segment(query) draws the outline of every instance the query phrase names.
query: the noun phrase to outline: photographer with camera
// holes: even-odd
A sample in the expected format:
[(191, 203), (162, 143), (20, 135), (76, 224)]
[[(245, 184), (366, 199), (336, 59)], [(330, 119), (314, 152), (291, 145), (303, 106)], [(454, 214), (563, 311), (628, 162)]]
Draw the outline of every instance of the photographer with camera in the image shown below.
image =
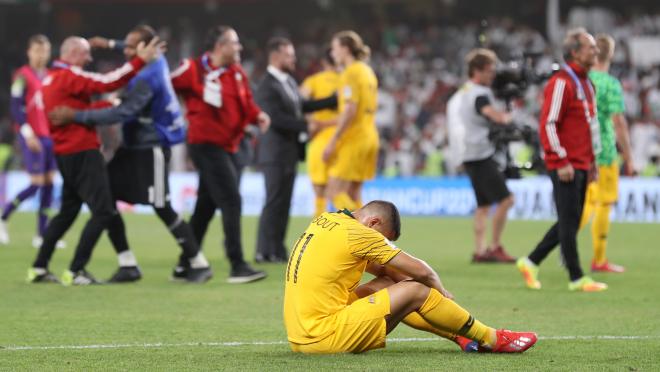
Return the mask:
[[(459, 110), (461, 121), (465, 127), (463, 165), (470, 179), (477, 201), (477, 207), (474, 216), (475, 251), (472, 259), (473, 263), (494, 262), (512, 263), (516, 260), (504, 251), (500, 239), (505, 226), (508, 212), (513, 205), (514, 199), (506, 184), (504, 175), (493, 158), (496, 151), (495, 144), (488, 138), (492, 125), (510, 125), (512, 116), (507, 112), (497, 109), (494, 104), (495, 100), (491, 86), (496, 74), (497, 57), (493, 51), (486, 49), (475, 49), (466, 56), (469, 80), (461, 87), (461, 99)], [(488, 217), (493, 203), (496, 207), (492, 219), (492, 236), (490, 245), (486, 244), (486, 230)]]

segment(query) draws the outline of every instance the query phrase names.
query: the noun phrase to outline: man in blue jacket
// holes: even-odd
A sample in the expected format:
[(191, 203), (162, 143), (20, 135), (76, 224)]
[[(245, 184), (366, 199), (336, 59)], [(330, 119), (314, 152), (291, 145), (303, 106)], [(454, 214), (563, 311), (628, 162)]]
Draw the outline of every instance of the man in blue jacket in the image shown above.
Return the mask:
[[(172, 208), (169, 194), (168, 171), (171, 154), (170, 147), (185, 141), (185, 127), (179, 104), (171, 84), (169, 67), (165, 58), (161, 57), (145, 67), (130, 82), (121, 97), (121, 104), (108, 108), (81, 111), (66, 107), (58, 107), (48, 115), (55, 125), (66, 123), (72, 120), (90, 125), (110, 125), (122, 122), (122, 144), (108, 164), (109, 177), (114, 198), (133, 204), (149, 204), (174, 237), (182, 250), (182, 258), (187, 259), (190, 265), (176, 269), (172, 278), (193, 282), (204, 282), (211, 278), (212, 272), (189, 226)], [(142, 25), (134, 28), (127, 35), (125, 41), (110, 40), (98, 37), (90, 39), (90, 45), (97, 47), (122, 50), (127, 59), (133, 58), (138, 44), (143, 41), (147, 43), (157, 34), (150, 26)], [(139, 280), (141, 275), (137, 265), (126, 264), (111, 278), (109, 282), (129, 282)], [(125, 229), (123, 221), (118, 214), (109, 229)], [(117, 252), (121, 261), (123, 252)]]

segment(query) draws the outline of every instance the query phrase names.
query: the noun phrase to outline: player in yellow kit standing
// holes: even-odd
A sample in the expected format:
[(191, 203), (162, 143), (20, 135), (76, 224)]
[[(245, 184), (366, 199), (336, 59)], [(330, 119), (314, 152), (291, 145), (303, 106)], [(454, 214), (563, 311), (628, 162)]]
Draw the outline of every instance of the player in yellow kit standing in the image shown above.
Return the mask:
[(342, 31), (334, 35), (331, 46), (333, 60), (344, 69), (339, 77), (338, 106), (339, 111), (336, 130), (323, 153), (323, 158), (328, 164), (329, 179), (326, 194), (336, 208), (357, 209), (361, 204), (361, 192), (363, 182), (375, 177), (379, 142), (378, 134), (375, 123), (375, 114), (377, 107), (377, 97), (378, 81), (372, 69), (365, 61), (371, 52), (358, 34), (352, 31)]
[[(307, 164), (308, 172), (315, 194), (315, 217), (326, 211), (327, 203), (325, 196), (326, 186), (328, 182), (328, 167), (322, 157), (324, 150), (335, 132), (337, 115), (337, 110), (325, 109), (312, 114), (310, 125), (310, 133), (311, 139), (307, 153)], [(300, 92), (304, 99), (319, 99), (328, 97), (336, 94), (338, 88), (339, 76), (333, 59), (329, 49), (321, 61), (322, 67), (321, 71), (306, 78), (301, 85)]]
[[(373, 201), (352, 213), (346, 209), (333, 213), (324, 213), (313, 220), (294, 246), (285, 273), (284, 320), (291, 349), (295, 352), (310, 353), (322, 353), (361, 352), (384, 347), (386, 334), (390, 332), (402, 321), (407, 325), (451, 339), (467, 351), (497, 352), (501, 353), (522, 352), (534, 345), (537, 340), (536, 333), (496, 330), (483, 324), (452, 300), (452, 295), (443, 286), (438, 275), (425, 262), (403, 252), (392, 243), (400, 234), (400, 216), (394, 204), (384, 201)], [(366, 271), (377, 277), (373, 280), (360, 286), (362, 275)]]

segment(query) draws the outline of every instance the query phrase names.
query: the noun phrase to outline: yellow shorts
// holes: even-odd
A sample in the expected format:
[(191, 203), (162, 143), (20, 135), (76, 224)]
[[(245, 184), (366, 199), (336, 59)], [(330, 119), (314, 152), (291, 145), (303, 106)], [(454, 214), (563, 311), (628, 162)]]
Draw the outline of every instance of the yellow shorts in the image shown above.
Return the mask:
[(307, 167), (309, 176), (312, 184), (315, 185), (325, 185), (328, 181), (328, 165), (322, 158), (324, 150), (335, 132), (335, 127), (326, 128), (313, 137), (308, 146), (306, 160), (307, 158)]
[(352, 352), (350, 353), (359, 353), (374, 349), (385, 347), (386, 331), (386, 324), (385, 317), (390, 314), (390, 298), (386, 288), (373, 294), (355, 301), (334, 315), (334, 321), (336, 325), (336, 330), (333, 334), (318, 342), (303, 345), (290, 342), (291, 351), (314, 354), (326, 354)]
[(617, 162), (613, 162), (613, 164), (606, 166), (599, 166), (598, 173), (598, 179), (595, 181), (590, 183), (587, 190), (586, 203), (603, 203), (610, 204), (616, 202), (618, 198), (618, 191), (619, 169)]
[(379, 144), (378, 135), (359, 141), (344, 141), (338, 145), (335, 154), (328, 164), (328, 176), (346, 181), (361, 182), (374, 178), (376, 173)]

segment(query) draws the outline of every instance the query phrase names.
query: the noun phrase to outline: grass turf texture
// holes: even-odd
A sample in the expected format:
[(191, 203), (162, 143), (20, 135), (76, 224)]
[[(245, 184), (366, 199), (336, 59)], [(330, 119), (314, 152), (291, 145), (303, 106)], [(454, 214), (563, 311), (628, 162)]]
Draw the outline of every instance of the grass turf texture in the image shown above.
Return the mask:
[[(17, 213), (10, 222), (11, 244), (0, 249), (0, 370), (417, 370), (657, 370), (660, 366), (660, 300), (658, 293), (660, 250), (660, 228), (651, 224), (613, 224), (610, 240), (610, 258), (628, 268), (624, 275), (596, 274), (594, 278), (606, 281), (611, 286), (607, 292), (594, 294), (568, 293), (566, 272), (559, 266), (556, 252), (549, 257), (541, 268), (542, 291), (526, 290), (514, 265), (469, 264), (472, 248), (471, 221), (467, 219), (405, 218), (399, 246), (430, 263), (440, 274), (445, 284), (456, 296), (456, 300), (486, 324), (517, 330), (534, 330), (544, 339), (524, 355), (478, 355), (461, 353), (454, 344), (441, 340), (390, 342), (387, 348), (358, 355), (310, 356), (292, 354), (289, 350), (281, 314), (283, 289), (282, 276), (286, 265), (255, 265), (269, 272), (267, 280), (245, 285), (225, 284), (228, 266), (220, 247), (221, 235), (218, 220), (214, 221), (205, 242), (205, 251), (215, 270), (215, 279), (204, 285), (187, 285), (167, 281), (179, 249), (155, 216), (125, 215), (130, 243), (139, 260), (144, 276), (139, 284), (67, 288), (55, 285), (28, 285), (23, 280), (36, 252), (30, 244), (34, 228), (34, 215)], [(548, 222), (511, 221), (505, 233), (504, 242), (513, 255), (526, 254), (549, 226)], [(108, 278), (116, 267), (116, 258), (105, 236), (97, 247), (88, 269), (100, 278)], [(82, 224), (88, 216), (83, 216), (65, 238), (70, 247), (56, 251), (51, 268), (58, 276), (67, 267)], [(243, 227), (245, 250), (251, 260), (256, 236), (256, 218), (245, 218)], [(389, 338), (429, 338), (433, 336), (400, 325)], [(583, 231), (579, 237), (583, 267), (587, 268), (591, 257), (589, 232)], [(41, 349), (45, 346), (76, 345), (114, 345), (119, 344), (137, 345), (107, 349)], [(555, 336), (651, 336), (646, 339), (554, 339)], [(288, 240), (292, 242), (306, 226), (307, 218), (295, 218), (291, 221)], [(251, 343), (264, 340), (264, 345), (246, 345), (208, 344), (234, 342)], [(28, 350), (11, 350), (17, 346), (35, 346), (40, 348)]]

